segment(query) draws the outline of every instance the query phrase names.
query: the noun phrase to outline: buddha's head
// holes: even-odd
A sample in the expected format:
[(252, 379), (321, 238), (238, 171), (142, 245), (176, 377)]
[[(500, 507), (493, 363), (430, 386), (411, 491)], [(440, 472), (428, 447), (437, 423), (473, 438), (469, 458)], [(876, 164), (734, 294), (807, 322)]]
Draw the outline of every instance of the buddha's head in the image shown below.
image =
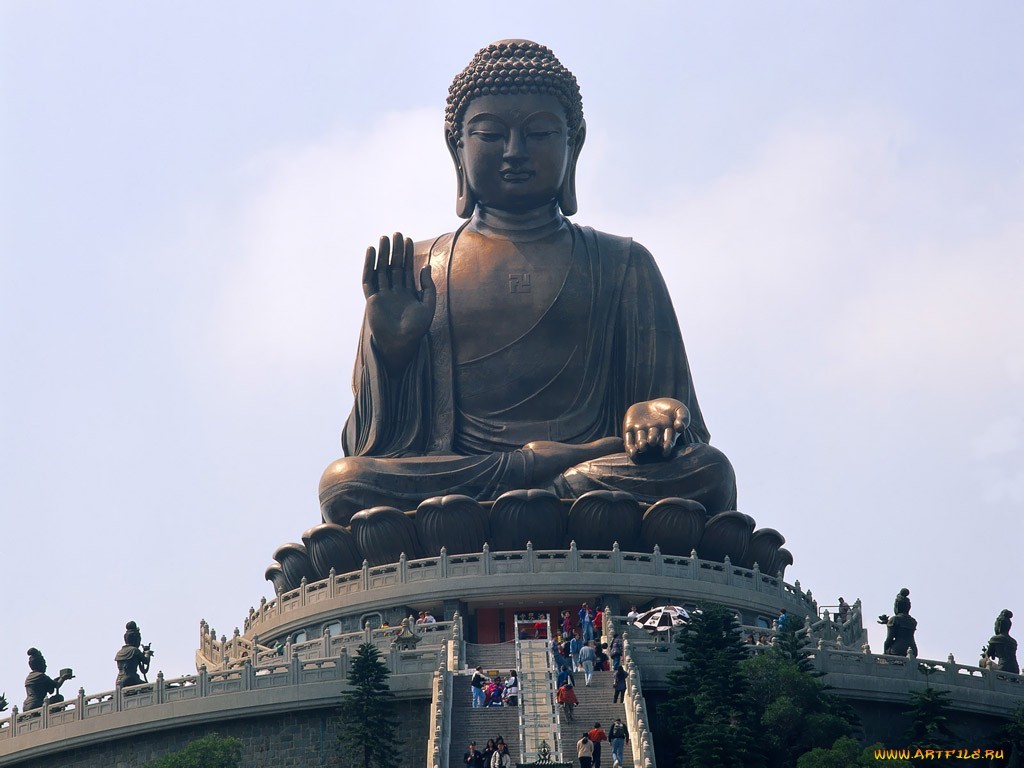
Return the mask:
[(519, 213), (556, 201), (565, 215), (576, 213), (575, 168), (585, 137), (581, 95), (575, 77), (558, 60), (548, 48), (527, 40), (502, 40), (481, 49), (450, 86), (446, 112), (445, 136), (458, 176), (457, 215), (467, 219), (478, 204)]

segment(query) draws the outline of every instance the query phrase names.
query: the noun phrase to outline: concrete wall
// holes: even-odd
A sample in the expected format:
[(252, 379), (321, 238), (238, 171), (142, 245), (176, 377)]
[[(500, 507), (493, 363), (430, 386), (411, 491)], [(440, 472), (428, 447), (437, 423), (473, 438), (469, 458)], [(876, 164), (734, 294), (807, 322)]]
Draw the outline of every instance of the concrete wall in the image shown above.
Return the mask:
[[(35, 756), (10, 764), (27, 768), (139, 768), (209, 733), (241, 739), (243, 746), (241, 765), (247, 768), (324, 768), (341, 765), (337, 734), (340, 726), (333, 708), (292, 712), (220, 722), (209, 722), (199, 725), (126, 737), (90, 746), (72, 749), (43, 757)], [(422, 765), (426, 758), (429, 700), (401, 700), (396, 703), (396, 717), (402, 725), (397, 729), (398, 739), (394, 752), (397, 762), (407, 765)]]

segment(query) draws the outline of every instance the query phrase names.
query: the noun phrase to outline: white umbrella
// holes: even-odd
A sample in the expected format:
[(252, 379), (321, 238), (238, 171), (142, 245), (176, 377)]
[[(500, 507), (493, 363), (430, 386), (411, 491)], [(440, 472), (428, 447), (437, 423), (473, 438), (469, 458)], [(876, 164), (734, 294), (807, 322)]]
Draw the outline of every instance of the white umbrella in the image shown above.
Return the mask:
[(689, 613), (680, 606), (661, 606), (650, 609), (633, 621), (633, 625), (645, 629), (655, 632), (668, 631), (675, 627), (684, 625), (689, 620)]

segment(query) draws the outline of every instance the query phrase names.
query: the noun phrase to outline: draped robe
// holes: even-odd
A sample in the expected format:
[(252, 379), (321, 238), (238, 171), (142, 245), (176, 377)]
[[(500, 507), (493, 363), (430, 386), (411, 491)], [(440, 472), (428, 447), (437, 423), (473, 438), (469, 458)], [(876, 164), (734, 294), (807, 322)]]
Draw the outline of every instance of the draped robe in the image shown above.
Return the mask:
[(347, 493), (356, 505), (393, 504), (410, 508), (426, 497), (460, 492), (484, 501), (512, 488), (534, 487), (532, 453), (523, 446), (537, 440), (579, 444), (621, 434), (623, 418), (630, 405), (662, 397), (676, 398), (687, 407), (691, 418), (669, 460), (638, 464), (619, 453), (570, 468), (550, 486), (565, 498), (598, 488), (626, 489), (648, 502), (668, 495), (696, 498), (714, 512), (735, 507), (735, 479), (726, 457), (708, 445), (709, 435), (695, 396), (682, 338), (666, 285), (649, 251), (630, 240), (566, 222), (572, 234), (572, 259), (562, 287), (535, 324), (513, 342), (473, 360), (457, 361), (453, 353), (449, 284), (451, 260), (459, 232), (416, 247), (416, 269), (428, 262), (437, 290), (437, 307), (429, 331), (403, 374), (394, 377), (384, 365), (364, 319), (353, 379), (355, 402), (342, 436), (346, 457), (365, 457), (337, 483), (322, 487), (321, 498)]

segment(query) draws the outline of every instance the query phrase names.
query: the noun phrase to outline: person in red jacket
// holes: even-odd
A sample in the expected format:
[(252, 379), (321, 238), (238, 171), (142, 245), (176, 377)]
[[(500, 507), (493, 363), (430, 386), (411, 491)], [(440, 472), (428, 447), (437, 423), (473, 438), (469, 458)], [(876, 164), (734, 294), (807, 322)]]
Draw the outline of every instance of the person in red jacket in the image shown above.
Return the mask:
[(572, 722), (573, 718), (573, 710), (579, 703), (572, 684), (569, 680), (558, 689), (556, 696), (556, 700), (563, 708), (568, 722)]
[(594, 727), (587, 733), (589, 740), (594, 744), (593, 755), (593, 759), (592, 768), (600, 768), (601, 760), (601, 742), (608, 740), (606, 732), (601, 727), (600, 722), (595, 722)]

